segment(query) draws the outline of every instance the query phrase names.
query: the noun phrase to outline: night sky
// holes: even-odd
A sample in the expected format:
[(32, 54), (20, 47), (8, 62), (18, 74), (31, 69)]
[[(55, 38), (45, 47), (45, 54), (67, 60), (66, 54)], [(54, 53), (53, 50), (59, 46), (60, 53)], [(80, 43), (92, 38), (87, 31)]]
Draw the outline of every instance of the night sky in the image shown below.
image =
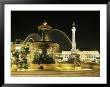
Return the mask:
[[(99, 49), (100, 47), (100, 12), (98, 11), (12, 11), (11, 14), (11, 40), (12, 42), (16, 40), (16, 39), (20, 39), (24, 40), (29, 34), (33, 33), (37, 33), (37, 26), (42, 24), (45, 21), (47, 21), (48, 25), (53, 26), (51, 27), (57, 29), (61, 30), (66, 33), (69, 38), (71, 39), (72, 35), (70, 34), (72, 34), (71, 30), (73, 21), (75, 21), (76, 31), (76, 42), (77, 48), (86, 48)], [(56, 38), (58, 38), (57, 35)]]

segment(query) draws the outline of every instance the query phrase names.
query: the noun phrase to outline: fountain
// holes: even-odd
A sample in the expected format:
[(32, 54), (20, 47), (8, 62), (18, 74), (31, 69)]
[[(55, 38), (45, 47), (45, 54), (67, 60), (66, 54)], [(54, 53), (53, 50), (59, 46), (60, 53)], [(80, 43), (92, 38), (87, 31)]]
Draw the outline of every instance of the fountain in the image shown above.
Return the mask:
[(44, 22), (43, 25), (38, 26), (39, 33), (41, 33), (41, 40), (37, 41), (35, 41), (36, 44), (38, 49), (42, 52), (36, 55), (38, 55), (37, 57), (35, 54), (33, 61), (31, 61), (35, 64), (54, 64), (55, 62), (54, 57), (53, 59), (53, 55), (49, 54), (48, 51), (49, 48), (54, 46), (58, 43), (53, 42), (48, 40), (48, 36), (47, 35), (50, 30), (51, 32), (52, 27), (47, 24), (47, 22)]

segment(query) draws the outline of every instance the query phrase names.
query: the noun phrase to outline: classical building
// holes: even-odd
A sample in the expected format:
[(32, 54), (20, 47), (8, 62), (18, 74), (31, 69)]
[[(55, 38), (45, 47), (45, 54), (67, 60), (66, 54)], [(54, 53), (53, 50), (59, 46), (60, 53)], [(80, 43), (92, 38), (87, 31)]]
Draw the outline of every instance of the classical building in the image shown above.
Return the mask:
[[(77, 49), (77, 53), (79, 56), (80, 61), (83, 62), (87, 63), (91, 62), (100, 63), (100, 55), (98, 50), (82, 51), (78, 50)], [(63, 58), (62, 61), (68, 61), (69, 58), (71, 58), (71, 51), (62, 51), (62, 53), (61, 53)]]

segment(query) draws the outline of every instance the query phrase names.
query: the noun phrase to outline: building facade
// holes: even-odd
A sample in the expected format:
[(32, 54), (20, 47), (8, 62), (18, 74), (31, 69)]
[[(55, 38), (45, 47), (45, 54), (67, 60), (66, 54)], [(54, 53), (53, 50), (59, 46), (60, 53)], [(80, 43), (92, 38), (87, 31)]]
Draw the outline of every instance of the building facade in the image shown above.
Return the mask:
[[(81, 62), (87, 63), (92, 62), (96, 63), (100, 63), (100, 55), (98, 51), (98, 50), (84, 51), (77, 50), (77, 55), (79, 55), (79, 58)], [(63, 57), (62, 61), (68, 61), (69, 58), (71, 58), (71, 51), (62, 51), (62, 57)]]

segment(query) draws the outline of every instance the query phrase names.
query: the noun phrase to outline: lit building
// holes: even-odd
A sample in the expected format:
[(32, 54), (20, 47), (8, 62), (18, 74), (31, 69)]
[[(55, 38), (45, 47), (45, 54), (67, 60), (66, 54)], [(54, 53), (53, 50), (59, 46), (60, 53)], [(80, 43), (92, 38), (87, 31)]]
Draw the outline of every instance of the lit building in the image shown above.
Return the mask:
[[(91, 51), (93, 50), (89, 51), (83, 51), (77, 50), (77, 54), (79, 55), (79, 58), (81, 62), (90, 63), (88, 62), (100, 63), (100, 55), (98, 51), (98, 50)], [(62, 61), (68, 61), (68, 60), (71, 56), (71, 51), (62, 51), (62, 57), (63, 57)]]

